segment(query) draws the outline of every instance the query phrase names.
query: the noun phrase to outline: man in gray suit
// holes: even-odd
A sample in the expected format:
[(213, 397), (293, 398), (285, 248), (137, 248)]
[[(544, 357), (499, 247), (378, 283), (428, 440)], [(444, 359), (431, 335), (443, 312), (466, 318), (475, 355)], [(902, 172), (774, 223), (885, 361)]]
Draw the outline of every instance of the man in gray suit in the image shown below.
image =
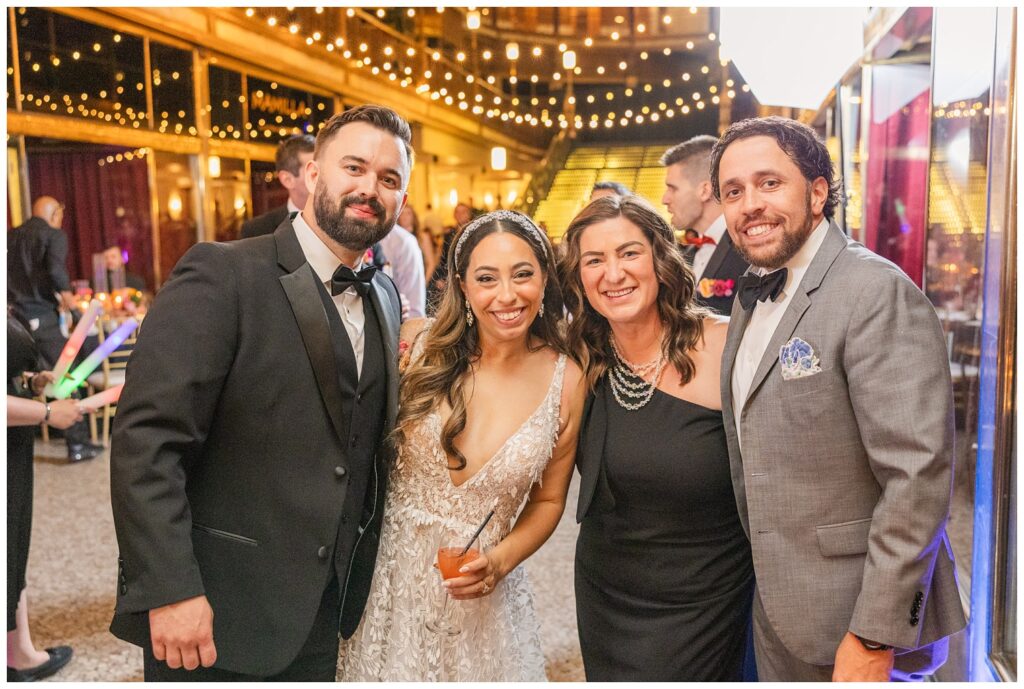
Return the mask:
[(715, 196), (721, 199), (731, 239), (752, 267), (740, 282), (722, 365), (723, 412), (739, 514), (751, 541), (757, 584), (753, 613), (758, 674), (762, 681), (917, 679), (934, 671), (946, 658), (949, 636), (965, 625), (947, 533), (953, 466), (953, 421), (950, 377), (942, 329), (928, 300), (899, 268), (846, 237), (831, 220), (840, 198), (826, 147), (809, 127), (788, 119), (771, 117), (734, 123), (723, 135), (712, 153), (711, 174)]

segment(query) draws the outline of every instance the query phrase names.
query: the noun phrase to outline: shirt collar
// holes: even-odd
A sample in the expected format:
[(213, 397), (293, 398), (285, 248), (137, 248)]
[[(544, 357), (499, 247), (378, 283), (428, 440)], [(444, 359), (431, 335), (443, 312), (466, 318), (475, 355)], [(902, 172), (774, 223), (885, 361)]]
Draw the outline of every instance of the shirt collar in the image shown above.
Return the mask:
[[(308, 262), (321, 282), (325, 283), (330, 281), (335, 271), (342, 263), (338, 258), (317, 235), (308, 224), (300, 211), (295, 217), (292, 222), (296, 237)], [(359, 264), (353, 270), (359, 271), (364, 265), (361, 257)]]
[(289, 197), (286, 202), (286, 206), (288, 213), (296, 213), (302, 210), (292, 202), (291, 198)]
[(724, 214), (718, 217), (704, 232), (703, 236), (712, 238), (716, 244), (720, 243), (727, 229)]

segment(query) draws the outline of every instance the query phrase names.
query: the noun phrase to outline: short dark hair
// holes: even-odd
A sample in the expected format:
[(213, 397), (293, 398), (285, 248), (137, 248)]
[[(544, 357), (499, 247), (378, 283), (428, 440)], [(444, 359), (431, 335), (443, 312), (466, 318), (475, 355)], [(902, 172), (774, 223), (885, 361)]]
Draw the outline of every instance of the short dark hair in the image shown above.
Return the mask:
[(697, 135), (666, 150), (659, 162), (666, 167), (677, 164), (682, 165), (688, 178), (694, 182), (700, 182), (708, 179), (711, 152), (718, 139), (709, 135)]
[(309, 134), (299, 134), (290, 137), (281, 142), (277, 149), (275, 157), (276, 171), (286, 171), (297, 177), (301, 172), (299, 154), (304, 153), (313, 153), (315, 149), (315, 138)]
[(600, 190), (610, 190), (619, 195), (623, 196), (633, 193), (624, 184), (613, 181), (601, 181), (595, 183), (592, 188), (592, 192)]
[(835, 174), (831, 158), (824, 143), (810, 126), (792, 119), (776, 116), (742, 120), (732, 125), (725, 131), (712, 151), (711, 162), (711, 180), (714, 196), (720, 201), (719, 167), (722, 155), (730, 144), (738, 140), (758, 136), (772, 137), (778, 145), (797, 166), (808, 183), (812, 183), (819, 177), (824, 178), (828, 186), (828, 194), (822, 214), (831, 221), (834, 217), (834, 211), (841, 203), (842, 182)]
[(350, 108), (331, 117), (317, 135), (314, 156), (319, 156), (321, 150), (328, 145), (330, 141), (343, 126), (355, 122), (364, 122), (395, 135), (403, 142), (408, 164), (412, 168), (414, 155), (411, 143), (412, 136), (410, 124), (392, 109), (378, 105), (366, 104)]

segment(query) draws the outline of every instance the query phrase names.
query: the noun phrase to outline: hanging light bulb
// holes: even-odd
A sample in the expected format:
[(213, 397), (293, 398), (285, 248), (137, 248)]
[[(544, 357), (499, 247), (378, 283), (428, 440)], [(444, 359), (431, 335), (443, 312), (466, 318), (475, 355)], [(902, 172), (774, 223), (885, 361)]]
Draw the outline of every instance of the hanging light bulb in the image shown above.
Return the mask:
[(576, 52), (572, 50), (566, 50), (562, 55), (562, 60), (563, 68), (567, 70), (573, 70), (576, 66)]
[(467, 28), (471, 30), (476, 30), (480, 28), (481, 24), (481, 16), (479, 11), (475, 10), (468, 11), (466, 16)]
[(506, 57), (510, 60), (517, 60), (519, 57), (519, 44), (515, 42), (511, 42), (506, 45)]

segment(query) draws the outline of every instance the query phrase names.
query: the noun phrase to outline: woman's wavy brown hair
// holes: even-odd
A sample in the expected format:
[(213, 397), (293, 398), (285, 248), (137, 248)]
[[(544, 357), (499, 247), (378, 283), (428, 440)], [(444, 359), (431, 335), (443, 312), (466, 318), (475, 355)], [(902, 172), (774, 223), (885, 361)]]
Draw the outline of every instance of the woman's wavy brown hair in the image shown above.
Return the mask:
[(663, 344), (663, 354), (681, 375), (681, 384), (687, 384), (695, 375), (695, 366), (688, 353), (703, 339), (703, 320), (712, 313), (694, 303), (695, 279), (676, 242), (674, 234), (666, 222), (647, 201), (635, 195), (618, 197), (613, 196), (596, 199), (572, 220), (563, 238), (564, 252), (559, 263), (559, 274), (569, 319), (566, 338), (569, 349), (575, 353), (585, 373), (589, 391), (594, 389), (597, 382), (607, 370), (614, 358), (610, 340), (611, 328), (607, 319), (595, 310), (587, 300), (580, 275), (581, 261), (581, 237), (587, 228), (599, 222), (621, 217), (637, 226), (651, 244), (655, 275), (659, 285), (656, 303), (666, 334)]
[[(466, 405), (465, 384), (468, 379), (471, 365), (481, 354), (477, 328), (466, 323), (466, 301), (458, 282), (464, 280), (473, 250), (484, 238), (494, 233), (505, 232), (519, 237), (531, 247), (546, 281), (543, 302), (545, 315), (534, 319), (528, 334), (560, 353), (566, 353), (562, 323), (564, 310), (553, 250), (543, 231), (539, 230), (528, 216), (516, 213), (518, 220), (482, 217), (483, 224), (470, 223), (453, 237), (447, 260), (448, 275), (453, 277), (447, 283), (439, 299), (434, 322), (425, 336), (422, 354), (411, 362), (401, 381), (399, 410), (394, 437), (399, 445), (404, 441), (413, 424), (438, 408), (441, 398), (446, 400), (453, 411), (441, 431), (441, 444), (446, 453), (458, 463), (449, 469), (460, 470), (466, 467), (466, 459), (454, 444), (455, 438), (464, 430), (466, 423)], [(456, 256), (456, 249), (462, 236), (469, 227), (475, 227)], [(527, 223), (536, 230), (535, 234), (519, 223)]]

